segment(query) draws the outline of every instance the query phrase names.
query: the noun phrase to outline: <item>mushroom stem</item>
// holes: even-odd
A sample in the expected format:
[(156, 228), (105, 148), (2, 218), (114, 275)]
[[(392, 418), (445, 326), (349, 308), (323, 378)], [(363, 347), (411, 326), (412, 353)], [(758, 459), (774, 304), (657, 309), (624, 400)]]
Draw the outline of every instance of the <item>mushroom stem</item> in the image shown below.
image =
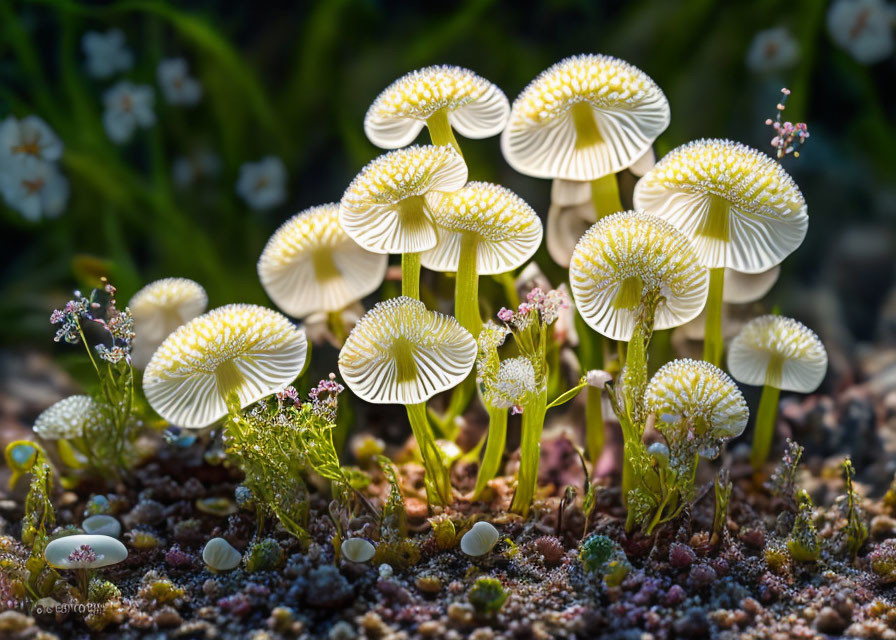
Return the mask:
[(508, 415), (508, 410), (486, 406), (489, 417), (489, 422), (485, 452), (480, 466), (475, 487), (473, 492), (472, 499), (477, 500), (485, 489), (489, 481), (497, 475), (506, 444), (506, 435)]
[(402, 295), (418, 300), (420, 299), (419, 284), (421, 265), (420, 253), (403, 253), (401, 265), (402, 269)]
[(615, 174), (610, 174), (590, 181), (592, 202), (595, 210), (597, 220), (611, 214), (623, 211), (618, 186), (618, 182)]
[(717, 366), (720, 365), (724, 348), (724, 344), (722, 336), (722, 312), (724, 281), (724, 267), (710, 269), (708, 298), (706, 303), (705, 328), (703, 359)]
[(427, 127), (430, 134), (431, 140), (434, 145), (450, 145), (463, 157), (462, 152), (456, 139), (449, 121), (446, 109), (439, 109), (426, 120)]
[[(602, 411), (602, 391), (596, 387), (588, 386), (586, 394), (585, 421), (585, 439), (587, 458), (595, 466), (604, 446), (604, 423)], [(575, 317), (575, 326), (580, 339), (580, 346), (579, 359), (583, 371), (604, 368), (604, 350), (605, 342), (602, 337), (590, 328), (576, 310)]]
[(525, 517), (528, 513), (537, 485), (540, 454), (540, 443), (547, 406), (547, 389), (542, 387), (524, 407), (522, 416), (520, 460), (517, 488), (513, 498), (510, 510)]
[(344, 344), (347, 335), (345, 329), (345, 325), (342, 319), (342, 311), (330, 311), (327, 315), (327, 324), (329, 330), (337, 344)]
[(756, 417), (752, 448), (750, 459), (752, 465), (756, 470), (760, 469), (768, 457), (774, 433), (780, 393), (780, 389), (769, 385), (764, 385)]
[(427, 419), (425, 403), (405, 405), (413, 434), (420, 449), (425, 471), (425, 483), (428, 499), (430, 503), (442, 506), (451, 503), (451, 489), (448, 471), (443, 462), (442, 457), (432, 433)]
[(474, 338), (478, 338), (482, 325), (478, 302), (478, 277), (476, 261), (477, 257), (477, 236), (471, 232), (462, 234), (458, 270), (456, 276), (455, 299), (455, 313), (459, 323), (471, 333)]

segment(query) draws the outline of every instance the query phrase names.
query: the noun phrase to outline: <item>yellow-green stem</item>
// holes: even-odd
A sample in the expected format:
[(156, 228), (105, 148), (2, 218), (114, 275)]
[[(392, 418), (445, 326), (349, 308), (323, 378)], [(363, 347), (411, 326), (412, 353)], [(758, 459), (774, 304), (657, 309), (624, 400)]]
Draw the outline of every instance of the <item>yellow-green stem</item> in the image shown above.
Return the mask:
[(591, 189), (592, 203), (594, 207), (597, 220), (611, 214), (623, 211), (616, 174), (610, 174), (591, 181)]
[(441, 454), (439, 450), (427, 419), (425, 403), (418, 403), (405, 406), (414, 436), (420, 449), (425, 471), (425, 484), (429, 503), (442, 506), (451, 503), (451, 489), (448, 470), (443, 463)]
[(477, 237), (474, 233), (466, 232), (462, 234), (458, 270), (456, 276), (455, 299), (455, 312), (458, 322), (472, 334), (474, 338), (478, 337), (481, 330), (482, 322), (479, 308), (478, 297), (477, 250), (478, 242)]
[(540, 452), (540, 444), (547, 404), (547, 393), (545, 388), (534, 395), (532, 401), (524, 405), (522, 421), (522, 435), (517, 487), (511, 506), (511, 511), (526, 516), (528, 512), (537, 487)]
[(764, 385), (756, 417), (751, 457), (751, 462), (754, 469), (760, 469), (768, 457), (774, 434), (780, 394), (780, 390), (769, 385)]
[(505, 448), (508, 413), (508, 409), (502, 409), (486, 406), (489, 417), (489, 422), (486, 446), (473, 494), (473, 500), (478, 499), (486, 487), (488, 482), (497, 475)]
[(447, 111), (442, 108), (431, 115), (426, 121), (427, 127), (429, 131), (431, 140), (434, 145), (451, 145), (463, 158), (463, 154), (455, 137), (447, 115)]
[(332, 311), (328, 313), (327, 320), (329, 326), (329, 330), (335, 340), (339, 344), (343, 344), (347, 336), (346, 334), (341, 311)]
[(404, 253), (402, 256), (402, 295), (419, 300), (420, 298), (419, 282), (420, 278), (421, 262), (420, 253)]
[(722, 314), (724, 279), (724, 267), (710, 269), (709, 290), (705, 314), (705, 326), (703, 359), (717, 366), (721, 363), (724, 346), (722, 334)]
[(586, 449), (588, 458), (592, 465), (596, 464), (603, 450), (605, 440), (603, 414), (602, 409), (602, 390), (588, 385), (587, 389), (585, 413), (586, 431)]

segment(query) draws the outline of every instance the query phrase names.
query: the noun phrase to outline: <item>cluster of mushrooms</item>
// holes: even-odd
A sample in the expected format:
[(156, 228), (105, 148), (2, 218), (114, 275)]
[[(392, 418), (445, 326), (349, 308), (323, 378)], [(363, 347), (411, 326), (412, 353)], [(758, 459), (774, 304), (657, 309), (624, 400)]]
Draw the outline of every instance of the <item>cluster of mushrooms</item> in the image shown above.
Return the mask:
[[(808, 227), (807, 206), (799, 188), (776, 160), (752, 148), (726, 140), (699, 140), (678, 147), (655, 164), (653, 143), (670, 123), (669, 103), (661, 90), (641, 69), (604, 54), (569, 57), (544, 71), (510, 104), (501, 89), (467, 69), (438, 65), (409, 73), (385, 89), (367, 112), (363, 128), (371, 142), (387, 151), (363, 168), (337, 203), (312, 207), (287, 220), (269, 240), (257, 264), (261, 285), (284, 314), (305, 321), (301, 328), (281, 313), (255, 305), (232, 304), (204, 313), (208, 299), (199, 284), (177, 277), (150, 283), (129, 301), (138, 332), (133, 364), (144, 368), (143, 389), (151, 407), (172, 426), (205, 428), (290, 385), (307, 366), (307, 327), (325, 325), (342, 345), (338, 363), (341, 376), (356, 397), (371, 403), (404, 405), (425, 466), (429, 503), (443, 506), (456, 499), (426, 404), (433, 396), (474, 381), (478, 338), (484, 327), (479, 304), (479, 277), (509, 273), (528, 263), (542, 243), (541, 218), (523, 199), (502, 186), (471, 180), (456, 136), (483, 138), (500, 134), (503, 157), (519, 173), (553, 180), (547, 223), (547, 250), (556, 263), (568, 268), (575, 311), (597, 335), (590, 340), (603, 348), (612, 341), (630, 343), (628, 361), (618, 378), (636, 380), (635, 356), (654, 330), (685, 326), (704, 339), (704, 361), (675, 360), (639, 384), (637, 405), (615, 407), (637, 426), (626, 438), (641, 439), (645, 421), (653, 419), (668, 445), (651, 448), (651, 455), (674, 457), (698, 438), (700, 456), (716, 454), (722, 440), (742, 434), (749, 414), (740, 390), (720, 368), (723, 356), (722, 320), (726, 306), (759, 299), (774, 285), (781, 261), (801, 244)], [(765, 387), (757, 420), (752, 462), (761, 466), (769, 452), (780, 390), (811, 392), (820, 384), (827, 367), (827, 355), (817, 336), (796, 320), (765, 315), (747, 324), (731, 343), (726, 366), (736, 381)], [(430, 308), (421, 300), (420, 276), (422, 268), (456, 275), (453, 316)], [(401, 296), (376, 303), (362, 318), (354, 308), (383, 284), (391, 254), (401, 255)], [(589, 385), (588, 441), (602, 443), (601, 397), (615, 394), (601, 384)], [(623, 211), (617, 177), (623, 171), (640, 177), (633, 193), (634, 211)], [(45, 425), (38, 432), (45, 438), (76, 438), (78, 429)], [(425, 126), (432, 144), (411, 145)], [(347, 336), (341, 334), (348, 314), (354, 324)]]

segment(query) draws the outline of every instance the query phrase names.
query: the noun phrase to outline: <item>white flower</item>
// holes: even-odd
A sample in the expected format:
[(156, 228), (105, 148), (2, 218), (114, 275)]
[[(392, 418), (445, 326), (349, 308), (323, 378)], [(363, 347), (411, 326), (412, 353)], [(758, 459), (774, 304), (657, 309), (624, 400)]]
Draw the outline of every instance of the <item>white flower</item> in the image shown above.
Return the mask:
[(63, 149), (62, 142), (42, 119), (32, 114), (19, 120), (12, 116), (7, 117), (0, 125), (0, 166), (6, 166), (10, 163), (26, 158), (33, 158), (54, 163), (61, 157)]
[(253, 163), (246, 163), (241, 166), (236, 188), (237, 193), (243, 198), (252, 209), (263, 210), (272, 208), (282, 203), (286, 198), (286, 169), (283, 163), (278, 157), (268, 156), (257, 162)]
[(612, 381), (612, 375), (604, 370), (595, 369), (587, 371), (586, 375), (586, 382), (589, 386), (601, 389), (604, 389), (606, 384)]
[(893, 11), (883, 0), (836, 0), (829, 8), (827, 16), (827, 26), (833, 40), (840, 46), (847, 50), (855, 59), (864, 64), (871, 64), (882, 60), (892, 54), (894, 45), (892, 33)]
[(172, 180), (179, 188), (186, 188), (204, 179), (216, 177), (220, 169), (220, 158), (210, 150), (200, 149), (188, 156), (180, 156), (173, 161), (172, 170)]
[(104, 94), (105, 111), (103, 117), (104, 126), (108, 135), (113, 142), (122, 143), (129, 140), (138, 126), (145, 128), (152, 126), (155, 122), (155, 115), (153, 111), (154, 95), (152, 88), (146, 85), (135, 85), (129, 81), (122, 81), (115, 85)]
[(198, 103), (202, 95), (202, 87), (196, 79), (190, 76), (186, 60), (182, 58), (164, 59), (159, 64), (157, 70), (157, 78), (163, 94), (168, 104), (192, 106)]
[(49, 218), (57, 217), (65, 207), (69, 191), (68, 181), (58, 170), (54, 164), (32, 157), (26, 157), (5, 167), (0, 174), (0, 190), (9, 206), (18, 211), (29, 221), (37, 221), (44, 217)]
[(82, 48), (87, 58), (87, 70), (90, 75), (97, 78), (108, 78), (116, 73), (129, 70), (133, 65), (133, 53), (127, 48), (124, 33), (118, 29), (112, 29), (104, 33), (89, 31), (82, 38)]
[(768, 72), (788, 69), (794, 66), (799, 59), (800, 49), (798, 43), (786, 27), (777, 27), (760, 31), (754, 36), (746, 57), (746, 63), (748, 68), (755, 72)]

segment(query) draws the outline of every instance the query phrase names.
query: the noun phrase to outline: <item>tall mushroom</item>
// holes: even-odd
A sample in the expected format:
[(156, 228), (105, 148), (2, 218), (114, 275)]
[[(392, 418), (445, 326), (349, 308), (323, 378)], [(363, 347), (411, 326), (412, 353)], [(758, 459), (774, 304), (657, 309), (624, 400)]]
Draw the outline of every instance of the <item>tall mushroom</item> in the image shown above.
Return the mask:
[(421, 255), (422, 266), (432, 270), (457, 273), (455, 293), (455, 314), (460, 324), (477, 337), (482, 324), (478, 303), (478, 276), (504, 273), (516, 268), (532, 257), (540, 245), (542, 237), (542, 225), (535, 211), (517, 195), (502, 186), (483, 182), (471, 182), (456, 192), (436, 195), (431, 202), (433, 218), (438, 228), (439, 240), (435, 247)]
[(413, 142), (423, 127), (427, 126), (433, 145), (451, 145), (460, 153), (452, 128), (466, 137), (476, 139), (494, 136), (501, 132), (506, 124), (509, 113), (509, 103), (503, 92), (495, 85), (467, 69), (455, 66), (438, 65), (419, 69), (403, 76), (387, 87), (377, 98), (367, 112), (364, 123), (365, 132), (370, 141), (381, 148), (393, 149), (405, 146)]
[(513, 103), (509, 121), (501, 137), (503, 155), (510, 165), (521, 173), (537, 177), (590, 182), (598, 217), (621, 210), (615, 174), (635, 163), (650, 150), (655, 139), (669, 125), (670, 115), (668, 101), (660, 88), (641, 70), (619, 59), (604, 55), (579, 55), (562, 60), (544, 71), (523, 90)]
[(375, 253), (400, 253), (402, 257), (402, 294), (419, 300), (420, 253), (436, 247), (438, 236), (431, 207), (440, 192), (453, 192), (463, 187), (467, 180), (467, 168), (462, 158), (451, 146), (412, 146), (390, 152), (375, 159), (365, 167), (346, 190), (339, 207), (339, 223), (348, 235), (363, 248)]
[(761, 152), (728, 140), (697, 140), (673, 150), (639, 181), (634, 192), (635, 206), (666, 220), (683, 232), (693, 243), (702, 265), (710, 269), (710, 289), (707, 304), (707, 327), (703, 358), (715, 364), (720, 363), (723, 347), (721, 336), (721, 306), (724, 294), (724, 267), (747, 273), (764, 272), (778, 264), (801, 244), (808, 227), (807, 207), (800, 190), (778, 162)]
[(307, 342), (304, 331), (297, 328), (284, 316), (272, 310), (250, 304), (231, 304), (213, 310), (192, 320), (168, 336), (152, 357), (144, 372), (143, 387), (148, 403), (167, 421), (181, 427), (202, 428), (288, 386), (303, 370), (307, 354)]
[(451, 488), (448, 474), (427, 418), (425, 404), (428, 399), (459, 384), (471, 372), (476, 356), (476, 341), (454, 318), (429, 310), (418, 300), (402, 296), (379, 303), (362, 318), (349, 335), (340, 353), (338, 362), (341, 375), (353, 393), (363, 400), (377, 404), (405, 404), (414, 436), (420, 448), (426, 472), (427, 495), (432, 503), (443, 505), (451, 502)]
[(150, 283), (135, 293), (128, 304), (133, 316), (135, 331), (132, 354), (132, 365), (142, 370), (148, 363), (153, 353), (168, 335), (180, 326), (204, 312), (208, 301), (207, 294), (200, 284), (185, 278), (165, 278)]
[(753, 466), (758, 469), (767, 459), (773, 436), (781, 390), (808, 393), (813, 391), (821, 384), (827, 369), (828, 359), (826, 351), (818, 336), (803, 324), (793, 319), (775, 315), (764, 315), (749, 322), (733, 340), (728, 352), (728, 368), (735, 379), (745, 384), (764, 386), (757, 411), (751, 459)]
[[(696, 255), (687, 238), (668, 223), (642, 212), (628, 211), (605, 217), (590, 228), (575, 247), (570, 263), (570, 282), (577, 309), (586, 323), (607, 338), (629, 342), (624, 385), (631, 401), (626, 403), (625, 414), (617, 413), (623, 432), (626, 450), (639, 445), (644, 429), (643, 413), (639, 403), (634, 401), (647, 382), (646, 350), (652, 331), (680, 325), (697, 316), (705, 304), (707, 285), (707, 271), (698, 264)], [(602, 443), (602, 425), (586, 424), (588, 442)], [(631, 487), (633, 471), (626, 457), (623, 473), (624, 496)]]
[(327, 204), (308, 209), (287, 220), (270, 238), (259, 259), (257, 269), (262, 286), (277, 306), (287, 314), (301, 319), (320, 311), (337, 317), (338, 321), (331, 322), (331, 326), (341, 331), (342, 323), (339, 313), (347, 306), (376, 290), (384, 280), (388, 259), (387, 254), (368, 252), (352, 240), (339, 224), (339, 204)]

